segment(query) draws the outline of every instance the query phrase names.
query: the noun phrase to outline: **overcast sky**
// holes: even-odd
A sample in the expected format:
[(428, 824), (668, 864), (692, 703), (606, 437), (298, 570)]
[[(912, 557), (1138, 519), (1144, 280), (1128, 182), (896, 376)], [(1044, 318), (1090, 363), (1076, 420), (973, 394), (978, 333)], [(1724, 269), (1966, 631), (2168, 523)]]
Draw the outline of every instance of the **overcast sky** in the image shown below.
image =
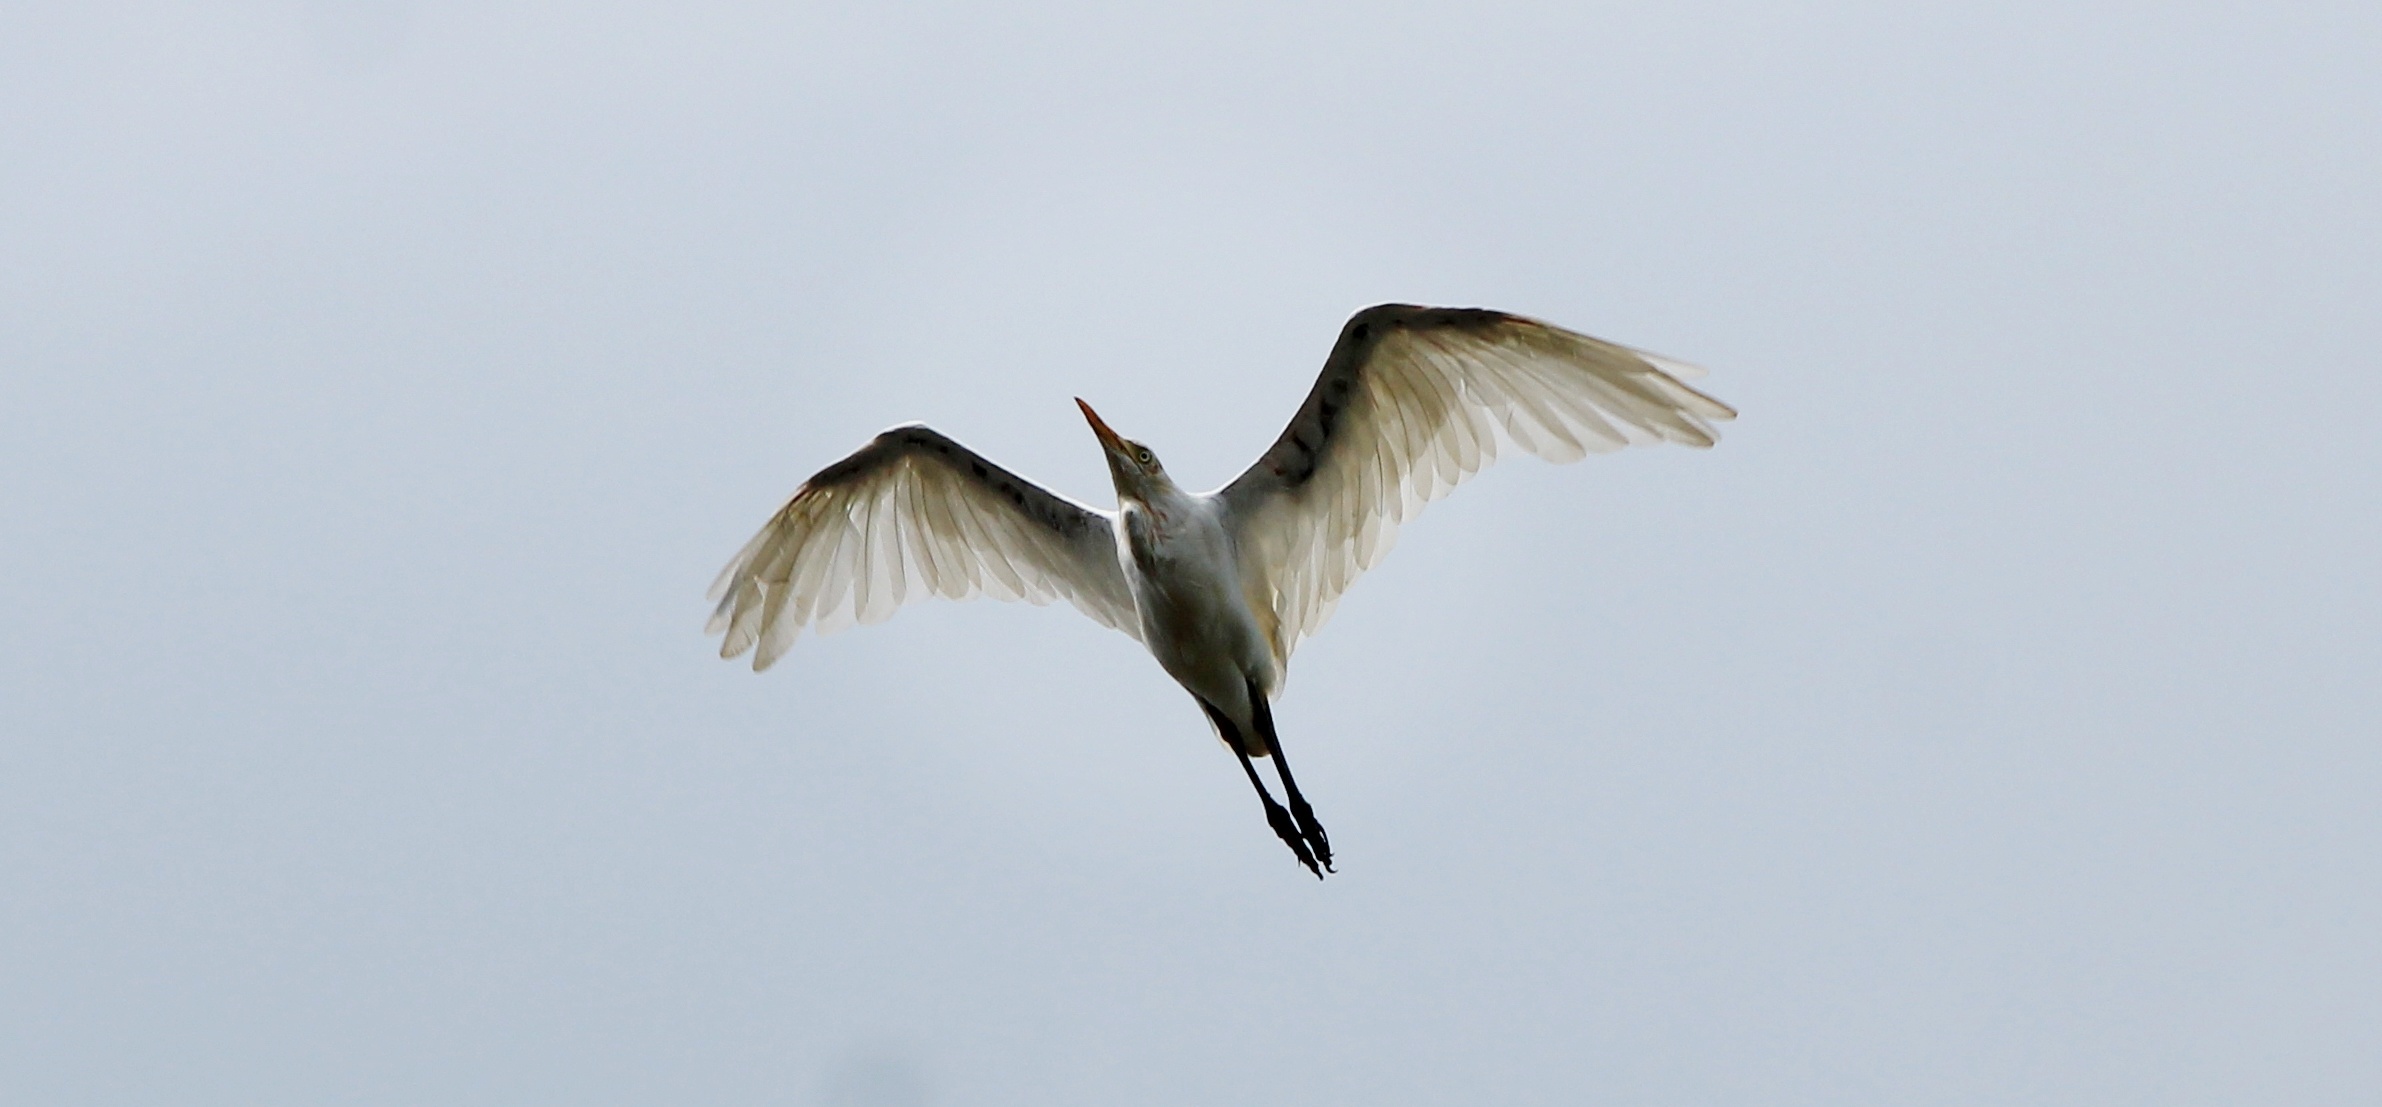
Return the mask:
[[(814, 1104), (833, 1105), (2323, 1103), (2382, 1098), (2382, 444), (2382, 10), (2371, 4), (1730, 4), (1351, 7), (567, 4), (6, 4), (0, 74), (0, 1100), (29, 1104)], [(759, 677), (700, 635), (710, 577), (802, 478), (893, 422), (920, 419), (1073, 497), (1113, 502), (1078, 394), (1197, 488), (1223, 483), (1279, 431), (1349, 312), (1380, 300), (1497, 306), (1712, 367), (1706, 387), (1742, 411), (1719, 447), (1500, 465), (1426, 513), (1297, 657), (1276, 717), (1343, 867), (1320, 885), (1279, 844), (1194, 705), (1134, 643), (1062, 607), (934, 603), (797, 650)]]

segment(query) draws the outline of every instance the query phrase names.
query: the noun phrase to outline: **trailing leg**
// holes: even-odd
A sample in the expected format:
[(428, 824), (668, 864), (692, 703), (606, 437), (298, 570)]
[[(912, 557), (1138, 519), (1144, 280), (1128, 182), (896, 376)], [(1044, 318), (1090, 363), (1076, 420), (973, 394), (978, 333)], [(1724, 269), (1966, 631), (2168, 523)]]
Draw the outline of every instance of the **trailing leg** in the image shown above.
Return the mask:
[(1244, 748), (1238, 729), (1223, 712), (1203, 699), (1195, 697), (1216, 727), (1225, 744), (1230, 747), (1240, 762), (1248, 779), (1263, 803), (1269, 825), (1303, 865), (1321, 879), (1323, 872), (1309, 848), (1307, 836), (1289, 811), (1285, 810), (1270, 794), (1257, 773), (1251, 758)]
[(1290, 812), (1294, 817), (1300, 832), (1324, 870), (1332, 870), (1332, 853), (1327, 834), (1296, 784), (1283, 753), (1270, 712), (1268, 700), (1255, 681), (1249, 681), (1248, 688), (1256, 728), (1285, 788)]

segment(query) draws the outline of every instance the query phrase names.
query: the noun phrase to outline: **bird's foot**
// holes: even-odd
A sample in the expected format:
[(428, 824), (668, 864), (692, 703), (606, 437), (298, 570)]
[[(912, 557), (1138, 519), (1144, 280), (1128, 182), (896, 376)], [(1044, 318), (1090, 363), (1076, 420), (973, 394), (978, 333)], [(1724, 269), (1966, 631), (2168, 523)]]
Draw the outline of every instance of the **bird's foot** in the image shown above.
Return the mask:
[(1268, 823), (1280, 839), (1293, 851), (1299, 862), (1320, 879), (1323, 875), (1303, 833), (1294, 822), (1290, 813), (1269, 797), (1265, 800)]
[(1298, 830), (1324, 871), (1333, 871), (1331, 850), (1327, 834), (1302, 796), (1294, 792), (1290, 797), (1290, 814), (1294, 817)]

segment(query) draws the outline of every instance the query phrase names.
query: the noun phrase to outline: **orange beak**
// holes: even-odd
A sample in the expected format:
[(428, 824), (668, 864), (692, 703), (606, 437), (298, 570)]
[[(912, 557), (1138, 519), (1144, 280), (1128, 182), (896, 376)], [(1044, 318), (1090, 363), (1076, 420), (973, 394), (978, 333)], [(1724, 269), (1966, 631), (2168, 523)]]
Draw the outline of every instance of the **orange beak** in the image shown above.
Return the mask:
[(1080, 398), (1076, 398), (1076, 402), (1096, 435), (1106, 449), (1121, 455), (1125, 453), (1127, 449), (1122, 438), (1109, 428), (1093, 409)]

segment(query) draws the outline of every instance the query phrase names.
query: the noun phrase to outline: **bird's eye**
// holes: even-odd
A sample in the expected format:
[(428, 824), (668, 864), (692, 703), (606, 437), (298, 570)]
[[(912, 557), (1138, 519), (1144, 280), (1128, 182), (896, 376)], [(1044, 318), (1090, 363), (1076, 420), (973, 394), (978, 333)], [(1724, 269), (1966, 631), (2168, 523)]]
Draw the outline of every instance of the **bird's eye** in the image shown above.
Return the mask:
[(1154, 455), (1145, 447), (1137, 447), (1135, 453), (1137, 463), (1144, 466), (1151, 465), (1154, 461)]

